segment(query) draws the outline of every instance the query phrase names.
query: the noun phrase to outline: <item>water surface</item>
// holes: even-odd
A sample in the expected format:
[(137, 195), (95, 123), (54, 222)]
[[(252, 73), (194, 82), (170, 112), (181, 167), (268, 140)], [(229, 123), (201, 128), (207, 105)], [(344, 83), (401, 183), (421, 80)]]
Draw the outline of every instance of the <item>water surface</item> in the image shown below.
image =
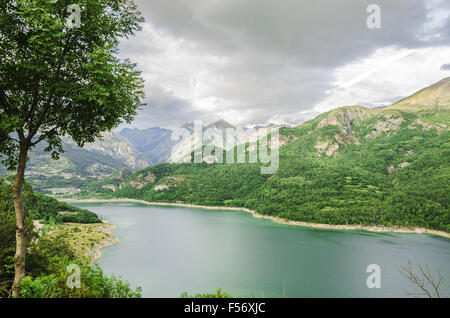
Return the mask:
[[(120, 243), (103, 249), (103, 256), (99, 263), (106, 273), (113, 273), (130, 282), (133, 287), (142, 286), (144, 297), (179, 297), (182, 292), (194, 293), (214, 291), (218, 286), (235, 296), (274, 297), (406, 297), (406, 291), (411, 285), (399, 271), (410, 260), (415, 264), (428, 264), (433, 273), (440, 271), (448, 283), (450, 279), (450, 240), (443, 238), (422, 234), (371, 233), (363, 231), (340, 231), (315, 229), (281, 225), (267, 220), (254, 218), (248, 213), (236, 211), (209, 210), (174, 207), (155, 207), (129, 203), (93, 204), (76, 204), (78, 206), (89, 209), (118, 227), (114, 234), (120, 239)], [(381, 289), (370, 289), (365, 285), (368, 274), (365, 270), (369, 264), (378, 264), (381, 268)]]

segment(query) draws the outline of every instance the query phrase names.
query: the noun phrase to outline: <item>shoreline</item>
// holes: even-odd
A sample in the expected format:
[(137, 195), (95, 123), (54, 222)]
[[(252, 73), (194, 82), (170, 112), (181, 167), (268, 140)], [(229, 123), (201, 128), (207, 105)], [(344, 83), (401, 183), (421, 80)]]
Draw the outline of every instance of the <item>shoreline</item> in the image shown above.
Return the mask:
[(103, 233), (107, 234), (107, 238), (95, 244), (91, 249), (91, 258), (90, 263), (91, 267), (93, 265), (101, 259), (103, 255), (102, 250), (103, 248), (114, 245), (119, 243), (120, 241), (114, 234), (114, 230), (118, 227), (108, 223), (107, 221), (103, 221), (104, 229)]
[(361, 230), (376, 233), (391, 233), (414, 234), (428, 234), (442, 237), (450, 239), (450, 233), (442, 231), (425, 229), (426, 228), (414, 228), (396, 227), (376, 226), (352, 225), (337, 225), (314, 223), (286, 220), (282, 218), (259, 214), (255, 211), (245, 208), (214, 206), (207, 206), (183, 203), (174, 203), (150, 202), (142, 200), (134, 199), (116, 198), (118, 199), (58, 199), (59, 201), (69, 203), (139, 203), (151, 206), (166, 206), (194, 208), (209, 210), (242, 211), (251, 214), (253, 217), (261, 219), (266, 219), (278, 224), (311, 228), (334, 230)]
[[(103, 255), (102, 250), (103, 248), (114, 245), (121, 241), (115, 236), (114, 231), (118, 227), (110, 224), (106, 219), (101, 223), (92, 223), (88, 224), (84, 223), (64, 223), (55, 225), (50, 228), (36, 220), (33, 222), (40, 238), (44, 234), (51, 237), (56, 233), (63, 230), (64, 227), (70, 227), (64, 230), (67, 235), (67, 229), (70, 233), (72, 231), (71, 226), (78, 228), (77, 233), (81, 233), (82, 236), (87, 235), (89, 239), (94, 239), (95, 243), (92, 245), (85, 242), (79, 242), (75, 245), (72, 245), (73, 243), (66, 241), (73, 250), (77, 259), (81, 260), (87, 258), (90, 266), (94, 265), (97, 261), (101, 259)], [(77, 240), (79, 238), (71, 236), (70, 241), (73, 239)], [(105, 236), (100, 239), (96, 239), (99, 235)], [(46, 232), (42, 232), (43, 228)]]

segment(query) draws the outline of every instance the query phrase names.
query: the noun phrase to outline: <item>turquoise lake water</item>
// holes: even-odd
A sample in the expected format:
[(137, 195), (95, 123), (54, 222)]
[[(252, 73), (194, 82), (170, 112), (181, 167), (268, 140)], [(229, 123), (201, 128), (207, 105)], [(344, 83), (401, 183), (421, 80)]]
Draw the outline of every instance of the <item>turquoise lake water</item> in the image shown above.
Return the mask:
[[(414, 264), (428, 265), (432, 273), (440, 272), (449, 285), (450, 279), (450, 240), (434, 236), (418, 234), (372, 233), (361, 231), (345, 231), (323, 230), (282, 225), (267, 220), (254, 218), (245, 212), (168, 207), (156, 207), (127, 203), (96, 204), (90, 203), (76, 205), (91, 210), (117, 227), (114, 234), (120, 239), (120, 243), (103, 249), (103, 257), (98, 263), (106, 273), (113, 273), (130, 282), (133, 287), (142, 286), (144, 297), (179, 297), (183, 291), (192, 294), (200, 292), (212, 292), (219, 286), (234, 296), (271, 297), (406, 297), (406, 291), (412, 286), (399, 270), (410, 261)], [(368, 264), (378, 264), (381, 269), (381, 289), (369, 289), (365, 283), (369, 275), (366, 271)]]

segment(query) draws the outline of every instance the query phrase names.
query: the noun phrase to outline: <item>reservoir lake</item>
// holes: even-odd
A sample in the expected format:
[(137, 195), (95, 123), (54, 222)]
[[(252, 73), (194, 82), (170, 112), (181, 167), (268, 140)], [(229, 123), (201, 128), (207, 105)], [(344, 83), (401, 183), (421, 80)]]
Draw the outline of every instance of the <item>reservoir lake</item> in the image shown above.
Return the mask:
[[(268, 220), (255, 218), (246, 212), (173, 207), (150, 206), (136, 203), (76, 203), (78, 207), (91, 210), (117, 228), (114, 232), (120, 243), (102, 249), (103, 257), (97, 262), (106, 274), (112, 273), (131, 283), (132, 287), (142, 286), (143, 297), (179, 297), (184, 292), (191, 294), (212, 292), (219, 286), (232, 296), (271, 297), (407, 297), (406, 291), (411, 289), (412, 285), (400, 272), (401, 268), (407, 266), (409, 259), (417, 272), (417, 264), (428, 265), (431, 272), (442, 274), (447, 286), (450, 280), (450, 239), (423, 234), (375, 233), (363, 231), (326, 230), (292, 226), (278, 224)], [(368, 288), (366, 281), (370, 274), (366, 268), (372, 263), (380, 266), (381, 288)], [(449, 289), (443, 288), (448, 297)]]

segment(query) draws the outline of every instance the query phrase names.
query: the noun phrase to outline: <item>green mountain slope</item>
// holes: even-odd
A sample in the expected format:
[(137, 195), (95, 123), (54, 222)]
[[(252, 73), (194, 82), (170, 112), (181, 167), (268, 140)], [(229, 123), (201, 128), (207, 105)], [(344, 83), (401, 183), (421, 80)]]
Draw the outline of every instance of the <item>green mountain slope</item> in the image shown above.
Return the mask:
[[(57, 223), (82, 223), (86, 224), (93, 223), (102, 223), (101, 219), (93, 212), (75, 207), (45, 195), (34, 192), (31, 186), (27, 183), (24, 183), (23, 192), (24, 207), (27, 213), (27, 221), (38, 220), (44, 223), (50, 222)], [(9, 177), (5, 179), (0, 177), (0, 227), (6, 224), (1, 222), (7, 222), (7, 219), (14, 220), (14, 204), (12, 196), (12, 182), (15, 178)]]
[[(149, 165), (143, 157), (126, 138), (115, 133), (108, 133), (104, 135), (103, 139), (87, 145), (83, 148), (78, 147), (75, 143), (68, 139), (64, 138), (63, 143), (64, 154), (62, 153), (59, 160), (53, 160), (50, 153), (44, 151), (47, 146), (44, 144), (39, 144), (30, 154), (26, 174), (27, 181), (33, 186), (36, 191), (49, 194), (76, 193), (94, 181), (108, 177), (120, 169), (140, 169)], [(14, 172), (9, 172), (0, 165), (0, 177), (5, 177)]]
[[(260, 213), (300, 221), (335, 224), (347, 224), (417, 226), (450, 232), (449, 190), (450, 168), (449, 107), (440, 107), (448, 91), (446, 80), (421, 91), (414, 108), (403, 109), (399, 103), (384, 109), (370, 109), (358, 106), (340, 108), (322, 115), (296, 128), (281, 128), (280, 133), (280, 168), (274, 175), (260, 175), (260, 164), (162, 164), (143, 169), (124, 179), (104, 180), (103, 184), (112, 182), (115, 188), (110, 190), (109, 196), (136, 198), (150, 201), (173, 202), (179, 201), (196, 204), (247, 207)], [(433, 107), (433, 102), (423, 97), (428, 94), (439, 101), (438, 107)]]

